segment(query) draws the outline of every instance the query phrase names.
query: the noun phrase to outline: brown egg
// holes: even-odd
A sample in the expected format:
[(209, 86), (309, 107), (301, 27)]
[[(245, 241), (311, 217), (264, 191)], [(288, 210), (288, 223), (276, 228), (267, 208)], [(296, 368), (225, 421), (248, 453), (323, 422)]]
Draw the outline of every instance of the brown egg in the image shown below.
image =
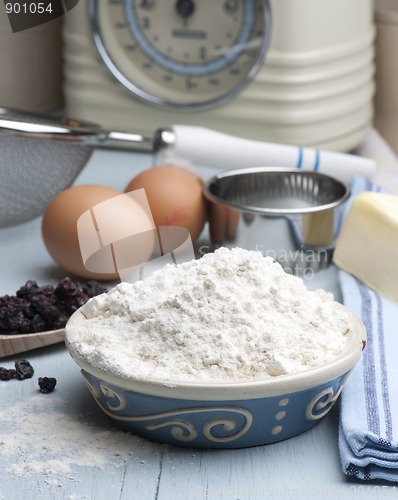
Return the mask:
[(185, 227), (190, 233), (193, 242), (198, 238), (202, 231), (206, 221), (206, 204), (203, 196), (202, 181), (196, 176), (188, 171), (181, 168), (168, 165), (163, 165), (143, 171), (130, 182), (126, 188), (126, 192), (144, 187), (154, 221), (157, 226), (176, 226)]
[[(44, 214), (42, 224), (42, 234), (45, 245), (52, 258), (62, 267), (69, 272), (81, 277), (103, 280), (113, 280), (119, 278), (119, 273), (115, 271), (115, 267), (119, 270), (118, 259), (125, 264), (132, 253), (135, 260), (133, 264), (146, 261), (152, 253), (155, 235), (150, 243), (147, 238), (143, 246), (141, 238), (137, 256), (136, 248), (131, 248), (135, 243), (130, 236), (154, 228), (153, 221), (150, 216), (149, 207), (146, 212), (139, 203), (131, 195), (127, 196), (116, 189), (97, 185), (82, 185), (67, 189), (54, 198), (48, 206)], [(86, 267), (83, 262), (82, 254), (90, 256), (84, 260)], [(79, 232), (81, 239), (79, 243)]]

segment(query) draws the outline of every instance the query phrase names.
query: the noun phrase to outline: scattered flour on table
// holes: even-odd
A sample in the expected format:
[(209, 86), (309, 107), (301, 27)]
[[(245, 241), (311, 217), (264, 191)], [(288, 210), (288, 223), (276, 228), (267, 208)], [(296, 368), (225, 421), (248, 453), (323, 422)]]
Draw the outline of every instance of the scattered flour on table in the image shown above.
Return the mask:
[(36, 474), (49, 475), (68, 475), (71, 480), (75, 476), (72, 465), (101, 468), (105, 466), (124, 467), (127, 461), (133, 459), (132, 454), (138, 455), (145, 455), (144, 446), (141, 439), (129, 434), (127, 440), (125, 432), (110, 428), (108, 420), (102, 425), (93, 423), (82, 415), (71, 415), (64, 412), (65, 401), (61, 398), (45, 397), (39, 395), (0, 410), (0, 455), (7, 458), (8, 471), (17, 475)]
[(143, 378), (171, 383), (195, 381), (223, 382), (259, 379), (298, 372), (327, 363), (340, 354), (346, 345), (351, 322), (349, 313), (324, 290), (309, 291), (300, 278), (285, 273), (279, 264), (257, 252), (237, 248), (233, 249), (220, 248), (215, 252), (177, 266), (168, 265), (145, 280), (134, 283), (121, 283), (107, 293), (89, 300), (83, 309), (87, 320), (77, 325), (67, 325), (67, 338), (72, 347), (91, 364), (97, 368), (121, 377)]

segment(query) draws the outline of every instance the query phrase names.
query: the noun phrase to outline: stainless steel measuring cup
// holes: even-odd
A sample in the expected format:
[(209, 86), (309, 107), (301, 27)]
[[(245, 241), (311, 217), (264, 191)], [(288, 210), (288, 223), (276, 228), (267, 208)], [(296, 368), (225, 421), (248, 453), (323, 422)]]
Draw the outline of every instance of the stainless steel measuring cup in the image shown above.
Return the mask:
[(209, 224), (211, 241), (214, 246), (237, 246), (251, 250), (257, 250), (279, 262), (287, 271), (297, 275), (312, 273), (326, 267), (330, 264), (335, 241), (340, 228), (343, 206), (350, 194), (348, 186), (335, 178), (315, 172), (301, 171), (290, 169), (263, 167), (222, 172), (208, 180), (204, 188), (205, 195), (209, 202)]

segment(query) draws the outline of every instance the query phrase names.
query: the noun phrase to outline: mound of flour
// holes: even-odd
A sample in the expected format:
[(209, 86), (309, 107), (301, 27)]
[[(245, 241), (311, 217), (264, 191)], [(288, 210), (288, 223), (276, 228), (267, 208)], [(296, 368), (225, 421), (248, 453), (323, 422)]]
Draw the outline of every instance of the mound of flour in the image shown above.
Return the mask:
[(177, 266), (169, 265), (141, 282), (119, 284), (109, 292), (90, 299), (84, 307), (85, 321), (79, 326), (67, 326), (67, 336), (71, 346), (94, 366), (122, 377), (144, 378), (172, 383), (195, 381), (225, 382), (250, 380), (295, 373), (327, 363), (340, 354), (346, 345), (351, 322), (347, 311), (323, 290), (309, 291), (299, 278), (285, 273), (279, 264), (257, 252), (240, 249), (219, 248), (216, 252)]

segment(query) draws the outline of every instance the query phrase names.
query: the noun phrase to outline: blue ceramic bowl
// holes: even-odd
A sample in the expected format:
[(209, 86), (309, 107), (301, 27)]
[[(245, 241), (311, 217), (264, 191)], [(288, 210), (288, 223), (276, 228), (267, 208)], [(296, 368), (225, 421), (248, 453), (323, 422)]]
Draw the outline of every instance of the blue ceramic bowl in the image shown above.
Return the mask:
[(84, 379), (99, 407), (115, 421), (134, 434), (159, 442), (182, 446), (200, 448), (240, 448), (273, 443), (299, 434), (311, 428), (327, 414), (339, 396), (347, 377), (359, 358), (365, 344), (365, 329), (360, 321), (353, 315), (349, 342), (344, 352), (333, 361), (321, 367), (311, 369), (298, 374), (278, 376), (270, 379), (232, 383), (177, 383), (173, 385), (142, 380), (120, 378), (91, 366), (73, 347), (68, 338), (74, 324), (86, 320), (79, 309), (69, 320), (66, 331), (66, 345), (72, 357), (81, 368)]

